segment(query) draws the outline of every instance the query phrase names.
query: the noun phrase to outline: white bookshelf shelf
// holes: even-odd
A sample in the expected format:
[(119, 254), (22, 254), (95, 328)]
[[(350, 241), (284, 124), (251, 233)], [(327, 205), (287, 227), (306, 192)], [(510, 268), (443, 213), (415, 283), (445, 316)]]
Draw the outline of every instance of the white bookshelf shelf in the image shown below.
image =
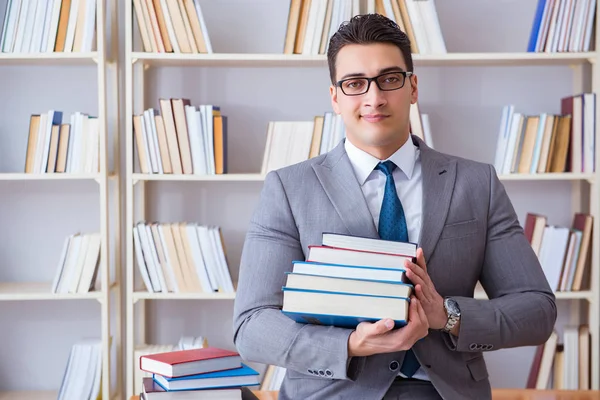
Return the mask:
[[(312, 55), (267, 53), (263, 54), (245, 53), (222, 53), (200, 54), (132, 52), (132, 62), (142, 61), (145, 65), (166, 66), (196, 65), (202, 66), (241, 67), (253, 66), (258, 67), (323, 67), (327, 65), (327, 59), (325, 55)], [(531, 65), (567, 65), (592, 63), (596, 56), (595, 52), (574, 53), (570, 52), (560, 53), (539, 53), (518, 52), (514, 53), (473, 53), (413, 54), (413, 61), (416, 66), (459, 66), (512, 65), (516, 66)]]
[(145, 291), (135, 291), (132, 296), (133, 302), (137, 302), (139, 300), (231, 300), (235, 299), (236, 293), (207, 293), (203, 292), (191, 293), (152, 293)]
[[(554, 293), (557, 300), (586, 300), (590, 302), (594, 300), (594, 296), (593, 292), (585, 290), (587, 291), (567, 291), (561, 292), (559, 291)], [(482, 290), (476, 290), (473, 298), (480, 299), (487, 299), (486, 293)]]
[(31, 399), (40, 400), (56, 400), (58, 397), (58, 391), (5, 391), (0, 393), (0, 400), (33, 400)]
[(6, 181), (39, 180), (96, 180), (101, 178), (103, 176), (101, 174), (79, 173), (48, 173), (44, 174), (30, 173), (0, 173), (0, 181)]
[(51, 282), (0, 282), (0, 301), (13, 301), (36, 300), (69, 300), (92, 299), (101, 300), (103, 293), (99, 292), (78, 293), (74, 294), (70, 293), (66, 294), (56, 294), (51, 292), (52, 284)]
[(503, 181), (524, 180), (531, 181), (562, 180), (573, 181), (583, 180), (592, 183), (595, 179), (594, 174), (578, 173), (570, 173), (550, 173), (528, 174), (507, 174), (499, 175), (499, 179)]
[(232, 174), (210, 175), (177, 174), (132, 174), (132, 178), (134, 182), (139, 181), (232, 181), (236, 182), (251, 181), (264, 181), (265, 176), (261, 174), (254, 174), (250, 173), (248, 174)]
[[(136, 173), (131, 175), (134, 183), (138, 181), (231, 181), (235, 182), (254, 181), (264, 181), (265, 175), (256, 173), (240, 174), (204, 175), (182, 174), (146, 174)], [(499, 175), (499, 179), (503, 181), (540, 181), (559, 180), (576, 181), (583, 180), (593, 182), (595, 178), (594, 174), (576, 173), (541, 173), (539, 174), (509, 174)]]
[(47, 53), (0, 53), (0, 65), (11, 64), (42, 64), (46, 66), (51, 64), (60, 65), (95, 65), (98, 56), (97, 52), (79, 52), (75, 53), (59, 52)]

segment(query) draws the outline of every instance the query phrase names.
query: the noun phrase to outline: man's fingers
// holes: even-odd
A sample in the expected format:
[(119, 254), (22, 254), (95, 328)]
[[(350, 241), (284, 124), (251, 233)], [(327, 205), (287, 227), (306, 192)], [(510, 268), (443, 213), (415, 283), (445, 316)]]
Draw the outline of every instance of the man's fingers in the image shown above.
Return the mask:
[(394, 322), (392, 319), (386, 318), (387, 319), (382, 319), (372, 324), (369, 328), (368, 334), (373, 335), (377, 335), (385, 333), (391, 330), (394, 326)]
[(422, 248), (418, 248), (416, 254), (417, 263), (422, 269), (426, 271), (427, 269), (424, 254)]

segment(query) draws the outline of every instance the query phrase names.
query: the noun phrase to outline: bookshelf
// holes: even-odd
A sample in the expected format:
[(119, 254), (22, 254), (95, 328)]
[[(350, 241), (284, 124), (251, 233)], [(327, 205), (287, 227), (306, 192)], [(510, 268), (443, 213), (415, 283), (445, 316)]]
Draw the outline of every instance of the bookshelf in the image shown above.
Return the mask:
[[(101, 400), (113, 398), (119, 390), (118, 362), (120, 358), (119, 281), (114, 261), (118, 259), (119, 245), (112, 233), (113, 213), (118, 217), (119, 206), (110, 196), (111, 191), (118, 197), (118, 158), (110, 165), (112, 154), (118, 154), (118, 141), (110, 134), (114, 127), (111, 117), (119, 105), (108, 97), (117, 91), (116, 24), (117, 0), (97, 0), (80, 16), (94, 15), (95, 32), (91, 51), (41, 51), (37, 48), (0, 51), (0, 81), (4, 89), (0, 103), (4, 109), (0, 133), (0, 202), (2, 206), (0, 217), (5, 225), (14, 227), (6, 234), (2, 235), (3, 271), (0, 277), (0, 301), (3, 311), (0, 316), (4, 328), (2, 339), (10, 345), (4, 349), (0, 369), (0, 399), (57, 398), (72, 345), (81, 340), (92, 336), (101, 342)], [(62, 124), (68, 124), (70, 114), (81, 112), (97, 118), (98, 135), (97, 152), (97, 172), (24, 172), (31, 115), (45, 113), (49, 110), (62, 111)], [(67, 236), (79, 232), (97, 232), (101, 241), (94, 287), (89, 290), (53, 292), (53, 281), (56, 277), (62, 247)], [(50, 15), (61, 9), (61, 0), (38, 3)], [(0, 0), (0, 16), (4, 27), (5, 12), (19, 3), (8, 0)], [(38, 32), (41, 25), (31, 27), (33, 39)], [(44, 18), (44, 13), (37, 13), (35, 18)]]
[[(250, 6), (240, 0), (222, 4), (201, 2), (214, 53), (161, 53), (144, 51), (133, 2), (125, 2), (125, 158), (126, 213), (124, 218), (126, 259), (126, 396), (134, 395), (134, 351), (142, 342), (170, 343), (179, 334), (206, 335), (210, 344), (213, 337), (232, 348), (229, 320), (223, 313), (231, 313), (235, 293), (150, 293), (143, 286), (136, 262), (132, 227), (140, 220), (211, 222), (225, 225), (224, 235), (234, 284), (246, 224), (258, 197), (265, 176), (260, 171), (268, 121), (289, 120), (307, 121), (329, 109), (327, 60), (324, 55), (282, 54), (289, 3), (272, 0)], [(515, 2), (510, 6), (472, 1), (436, 2), (443, 32), (447, 32), (448, 54), (413, 54), (413, 61), (420, 80), (420, 108), (434, 115), (433, 131), (436, 148), (448, 153), (493, 163), (502, 106), (513, 101), (532, 113), (556, 111), (561, 97), (585, 91), (598, 92), (600, 72), (598, 52), (525, 52), (537, 0), (529, 0), (522, 7)], [(132, 117), (152, 107), (160, 114), (158, 98), (191, 98), (191, 105), (216, 104), (229, 119), (228, 144), (230, 173), (222, 175), (168, 174), (143, 174), (139, 169)], [(552, 222), (569, 226), (574, 212), (589, 212), (594, 218), (592, 238), (597, 238), (600, 213), (598, 171), (591, 173), (500, 174), (520, 218), (528, 212), (546, 212)], [(560, 326), (572, 319), (589, 322), (591, 335), (590, 384), (593, 390), (600, 386), (600, 290), (598, 277), (600, 257), (598, 241), (593, 239), (591, 287), (587, 290), (556, 293)], [(530, 349), (509, 349), (485, 353), (493, 384), (502, 387), (523, 387), (534, 352)], [(556, 79), (556, 88), (544, 86), (543, 79)], [(505, 366), (516, 361), (520, 366), (513, 371), (505, 371)], [(515, 22), (515, 27), (505, 35), (506, 21)], [(485, 293), (476, 292), (476, 298), (485, 299)], [(197, 315), (200, 322), (187, 321)]]

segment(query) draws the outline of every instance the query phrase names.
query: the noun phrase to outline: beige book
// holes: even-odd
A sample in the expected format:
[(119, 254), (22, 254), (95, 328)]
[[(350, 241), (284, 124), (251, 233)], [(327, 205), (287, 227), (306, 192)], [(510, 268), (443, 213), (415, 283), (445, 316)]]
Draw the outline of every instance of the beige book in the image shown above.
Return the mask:
[(167, 265), (167, 261), (165, 256), (165, 252), (163, 247), (162, 242), (158, 228), (158, 223), (150, 223), (149, 225), (151, 233), (150, 239), (154, 245), (164, 280), (168, 292), (174, 292), (174, 288), (172, 280), (172, 274), (169, 270), (169, 266)]
[(190, 21), (190, 17), (184, 3), (187, 0), (179, 0), (177, 1), (180, 11), (181, 15), (185, 28), (186, 34), (188, 38), (192, 53), (198, 53), (198, 47), (195, 40)]
[(182, 276), (185, 281), (185, 286), (186, 292), (196, 292), (197, 288), (194, 281), (191, 273), (191, 269), (189, 265), (187, 256), (184, 247), (178, 223), (171, 223), (170, 226), (176, 250), (178, 255), (181, 272)]
[(175, 277), (175, 281), (177, 286), (177, 289), (180, 293), (189, 292), (184, 274), (183, 273), (183, 268), (180, 255), (176, 245), (171, 224), (165, 223), (159, 225), (159, 231), (161, 231), (166, 245), (165, 251), (167, 260), (172, 270)]
[(168, 13), (171, 17), (172, 24), (175, 32), (175, 34), (181, 53), (192, 53), (192, 47), (190, 41), (191, 38), (188, 38), (187, 34), (184, 20), (179, 7), (178, 0), (167, 0)]
[(51, 131), (50, 146), (48, 156), (48, 160), (46, 170), (47, 173), (55, 173), (56, 164), (58, 153), (59, 140), (60, 126), (58, 125), (52, 125)]
[(71, 5), (71, 0), (62, 0), (56, 38), (54, 49), (55, 52), (64, 52), (67, 30), (68, 26), (69, 16)]
[(60, 129), (58, 155), (56, 165), (56, 172), (62, 173), (66, 172), (67, 162), (68, 147), (70, 135), (70, 124), (62, 123)]
[(325, 54), (330, 36), (329, 38), (329, 33), (332, 21), (331, 22), (333, 12), (333, 8), (335, 0), (327, 0), (327, 5), (321, 38), (321, 42), (319, 47), (318, 54)]
[(285, 40), (284, 45), (284, 54), (293, 54), (298, 26), (299, 22), (300, 14), (302, 7), (302, 0), (291, 0), (289, 11)]
[(162, 163), (163, 173), (169, 174), (173, 172), (171, 164), (170, 156), (165, 128), (163, 119), (161, 115), (156, 115), (154, 116), (157, 135), (160, 155)]
[(518, 173), (529, 173), (531, 166), (533, 158), (533, 154), (535, 146), (537, 136), (537, 132), (540, 120), (540, 116), (536, 115), (534, 116), (529, 116), (527, 119), (524, 135), (523, 144), (519, 161), (518, 168)]
[(174, 119), (179, 147), (182, 163), (183, 174), (193, 174), (193, 169), (190, 144), (185, 110), (185, 105), (191, 105), (190, 99), (171, 99)]
[(146, 150), (147, 149), (145, 144), (143, 132), (142, 119), (142, 115), (133, 115), (133, 121), (134, 135), (135, 137), (138, 154), (140, 169), (142, 173), (146, 174), (150, 173), (149, 162), (149, 156)]
[(171, 43), (166, 24), (165, 20), (166, 16), (161, 4), (161, 0), (152, 0), (153, 4), (157, 23), (159, 28), (160, 36), (162, 40), (164, 48), (164, 51), (169, 53), (173, 51), (173, 47)]
[(30, 120), (28, 141), (26, 154), (25, 173), (34, 173), (35, 157), (36, 150), (38, 137), (38, 133), (41, 116), (39, 115), (31, 115)]
[(145, 0), (133, 0), (133, 4), (137, 22), (144, 51), (147, 52), (153, 52), (153, 48), (150, 39), (150, 27), (147, 26), (145, 21), (142, 3)]
[(198, 53), (207, 53), (207, 49), (204, 36), (202, 30), (200, 21), (194, 4), (194, 0), (183, 0), (184, 6), (181, 12), (186, 11), (187, 18), (189, 21), (191, 32), (191, 36), (194, 40)]
[(296, 33), (294, 49), (294, 54), (302, 54), (307, 26), (308, 18), (309, 11), (311, 7), (311, 0), (303, 0), (299, 19), (298, 26)]
[(179, 233), (181, 237), (184, 253), (186, 258), (186, 262), (189, 269), (189, 275), (191, 279), (191, 283), (193, 287), (195, 292), (203, 292), (202, 287), (195, 263), (194, 262), (190, 241), (190, 239), (187, 233), (187, 223), (178, 223)]
[(407, 9), (406, 2), (411, 0), (395, 0), (398, 4), (403, 23), (405, 28), (405, 32), (409, 39), (411, 43), (411, 49), (412, 53), (417, 54), (419, 53), (419, 47), (415, 35), (413, 25), (409, 16), (408, 10)]
[(182, 174), (182, 168), (179, 145), (172, 107), (170, 99), (159, 99), (160, 111), (162, 118), (166, 135), (172, 172), (175, 174)]
[(160, 29), (158, 22), (156, 11), (152, 0), (142, 0), (145, 1), (145, 10), (147, 10), (148, 16), (147, 22), (149, 22), (149, 26), (151, 29), (151, 33), (155, 40), (156, 46), (157, 46), (156, 50), (161, 53), (165, 53), (165, 48), (162, 35)]

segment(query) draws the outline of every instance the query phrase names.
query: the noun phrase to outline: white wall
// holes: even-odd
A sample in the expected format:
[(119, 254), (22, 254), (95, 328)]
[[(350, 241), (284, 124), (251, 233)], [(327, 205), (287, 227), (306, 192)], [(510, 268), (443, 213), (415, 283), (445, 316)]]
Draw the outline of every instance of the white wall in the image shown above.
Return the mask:
[[(269, 120), (307, 120), (330, 109), (327, 68), (152, 68), (146, 71), (144, 108), (158, 106), (158, 97), (188, 97), (194, 105), (205, 103), (218, 105), (229, 120), (229, 172), (259, 172)], [(486, 162), (493, 161), (502, 106), (512, 102), (523, 113), (559, 112), (561, 97), (572, 94), (573, 70), (567, 67), (417, 67), (421, 110), (430, 115), (435, 147), (442, 151)], [(73, 183), (20, 183), (0, 182), (0, 219), (4, 228), (0, 232), (0, 280), (52, 279), (64, 236), (73, 230), (98, 227), (97, 185)], [(0, 342), (11, 344), (2, 348), (0, 358), (0, 390), (58, 388), (71, 343), (80, 337), (97, 334), (99, 322), (99, 303), (32, 302), (28, 303), (0, 303)], [(2, 66), (0, 70), (0, 111), (0, 171), (21, 171), (24, 161), (29, 114), (53, 107), (69, 112), (76, 110), (90, 112), (96, 109), (95, 77), (93, 68), (51, 69), (35, 67), (17, 68)], [(147, 219), (161, 221), (190, 221), (220, 225), (223, 229), (232, 278), (236, 279), (246, 225), (257, 200), (261, 186), (259, 182), (231, 183), (151, 183), (147, 184)], [(537, 0), (438, 0), (436, 4), (448, 51), (525, 51)], [(278, 0), (203, 0), (202, 4), (214, 50), (218, 52), (282, 53), (289, 2)], [(231, 323), (232, 301), (148, 301), (148, 341), (154, 343), (174, 343), (182, 335), (205, 335), (211, 345), (233, 348)], [(550, 223), (569, 225), (572, 217), (570, 183), (510, 182), (505, 184), (522, 222), (527, 211), (548, 214)], [(521, 387), (525, 385), (533, 348), (493, 351), (486, 354), (493, 387)], [(124, 31), (124, 4), (119, 3), (120, 56), (123, 61)], [(561, 320), (569, 317), (569, 302), (561, 301)], [(124, 161), (124, 139), (121, 135), (122, 150), (121, 157)], [(64, 79), (57, 75), (62, 71), (69, 73)], [(128, 121), (120, 120), (121, 132)], [(69, 199), (76, 199), (75, 205), (65, 203)]]

